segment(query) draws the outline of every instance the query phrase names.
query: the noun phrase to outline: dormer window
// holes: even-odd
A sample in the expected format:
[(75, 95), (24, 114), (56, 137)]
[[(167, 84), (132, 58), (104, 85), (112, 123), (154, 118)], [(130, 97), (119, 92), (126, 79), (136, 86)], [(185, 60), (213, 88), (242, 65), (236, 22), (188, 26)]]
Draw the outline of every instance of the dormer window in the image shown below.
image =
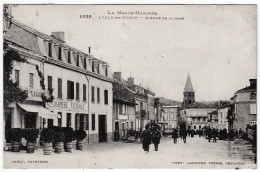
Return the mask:
[(105, 69), (105, 76), (108, 76), (108, 70), (106, 66)]
[(71, 63), (71, 53), (72, 52), (68, 51), (68, 63)]
[(62, 48), (60, 46), (58, 49), (58, 58), (61, 62), (62, 60)]
[(98, 62), (97, 69), (97, 73), (99, 74), (100, 73), (99, 64)]
[(52, 43), (50, 41), (48, 44), (48, 53), (49, 57), (52, 57)]
[(92, 61), (92, 72), (95, 72), (94, 67), (94, 61)]
[(83, 66), (85, 70), (87, 67), (86, 58), (84, 56), (84, 65)]
[(76, 65), (79, 67), (79, 55), (77, 53)]

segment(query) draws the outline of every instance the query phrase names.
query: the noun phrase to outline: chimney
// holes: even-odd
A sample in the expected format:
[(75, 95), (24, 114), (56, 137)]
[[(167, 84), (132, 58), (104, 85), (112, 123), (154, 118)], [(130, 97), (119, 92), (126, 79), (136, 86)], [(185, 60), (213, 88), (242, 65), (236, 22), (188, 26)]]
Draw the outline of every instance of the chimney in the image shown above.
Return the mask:
[(63, 42), (65, 42), (65, 33), (63, 32), (52, 32), (51, 35), (52, 36), (59, 40)]
[(89, 45), (88, 50), (89, 52), (87, 53), (91, 54), (91, 47)]
[(130, 77), (128, 78), (128, 82), (130, 85), (134, 85), (134, 78)]
[(121, 72), (114, 72), (114, 79), (117, 79), (120, 83), (121, 81)]
[(256, 79), (249, 79), (250, 83), (251, 88), (252, 87), (255, 87), (256, 89), (256, 82), (257, 84)]

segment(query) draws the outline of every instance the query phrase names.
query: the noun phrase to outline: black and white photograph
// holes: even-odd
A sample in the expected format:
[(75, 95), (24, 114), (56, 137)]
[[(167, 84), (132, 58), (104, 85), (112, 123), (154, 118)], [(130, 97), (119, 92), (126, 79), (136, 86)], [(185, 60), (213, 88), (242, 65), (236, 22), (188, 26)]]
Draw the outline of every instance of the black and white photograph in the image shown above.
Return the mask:
[(257, 18), (258, 4), (8, 4), (3, 5), (3, 48), (2, 69), (3, 82), (2, 125), (3, 169), (257, 169)]

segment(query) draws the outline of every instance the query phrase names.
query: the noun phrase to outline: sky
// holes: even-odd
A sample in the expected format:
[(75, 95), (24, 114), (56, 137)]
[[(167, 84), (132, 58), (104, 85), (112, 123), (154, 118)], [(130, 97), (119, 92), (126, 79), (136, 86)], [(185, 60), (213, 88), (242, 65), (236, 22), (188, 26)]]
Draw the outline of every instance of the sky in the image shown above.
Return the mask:
[[(256, 6), (252, 5), (20, 5), (12, 7), (12, 14), (15, 19), (39, 31), (50, 35), (53, 31), (65, 31), (65, 43), (86, 53), (91, 45), (91, 53), (97, 58), (109, 63), (112, 72), (121, 71), (123, 79), (127, 79), (130, 75), (135, 78), (135, 84), (140, 84), (154, 92), (156, 97), (163, 97), (174, 100), (183, 101), (183, 92), (186, 80), (189, 72), (195, 93), (195, 97), (196, 101), (205, 101), (228, 100), (233, 96), (236, 91), (249, 85), (249, 79), (256, 78), (257, 72), (256, 49), (257, 51), (256, 36)], [(117, 14), (118, 11), (125, 12), (156, 12), (158, 15), (123, 15)], [(139, 19), (99, 19), (103, 16), (115, 17), (130, 16), (137, 16)], [(145, 19), (145, 17), (167, 17), (167, 20), (157, 19)], [(80, 18), (81, 15), (91, 15), (91, 18)], [(177, 18), (185, 20), (176, 20)]]

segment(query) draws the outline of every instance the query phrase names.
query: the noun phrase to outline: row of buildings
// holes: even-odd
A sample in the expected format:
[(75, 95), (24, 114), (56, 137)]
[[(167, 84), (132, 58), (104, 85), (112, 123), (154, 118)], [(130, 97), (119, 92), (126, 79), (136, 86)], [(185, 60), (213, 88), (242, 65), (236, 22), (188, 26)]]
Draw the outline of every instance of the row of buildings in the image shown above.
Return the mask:
[(94, 57), (91, 53), (91, 49), (86, 53), (79, 50), (66, 44), (65, 36), (64, 32), (53, 32), (49, 35), (40, 32), (12, 18), (10, 8), (6, 5), (4, 11), (4, 43), (5, 45), (4, 54), (11, 51), (16, 51), (26, 62), (21, 62), (13, 61), (11, 76), (13, 82), (18, 84), (19, 88), (26, 91), (27, 95), (27, 99), (21, 102), (8, 102), (4, 108), (4, 123), (5, 129), (14, 128), (35, 128), (40, 129), (54, 126), (65, 127), (70, 127), (74, 129), (84, 129), (87, 133), (86, 143), (94, 143), (108, 141), (112, 141), (114, 136), (114, 132), (119, 132), (121, 138), (126, 137), (126, 130), (140, 130), (149, 122), (154, 122), (154, 93), (148, 89), (134, 83), (134, 78), (131, 77), (126, 81), (121, 78), (121, 72), (111, 73), (108, 63)]
[(256, 79), (250, 79), (250, 85), (235, 92), (233, 97), (228, 101), (223, 101), (199, 102), (195, 101), (195, 92), (192, 85), (191, 79), (189, 73), (186, 82), (183, 93), (183, 103), (171, 100), (166, 99), (161, 97), (155, 98), (155, 112), (157, 123), (161, 126), (163, 130), (171, 130), (174, 128), (180, 128), (181, 123), (185, 123), (186, 129), (191, 130), (191, 129), (198, 130), (207, 127), (219, 129), (223, 129), (226, 128), (227, 130), (234, 129), (240, 130), (246, 132), (248, 127), (256, 125), (257, 114), (256, 85), (257, 82)]
[(191, 80), (189, 74), (188, 76), (184, 90), (183, 106), (180, 111), (180, 117), (185, 120), (188, 129), (192, 129), (197, 130), (207, 127), (219, 129), (223, 129), (225, 128), (229, 130), (232, 129), (242, 130), (242, 131), (246, 132), (248, 126), (256, 125), (257, 113), (256, 107), (257, 107), (256, 93), (257, 93), (256, 87), (257, 79), (250, 79), (250, 86), (246, 87), (235, 92), (233, 97), (231, 97), (230, 101), (199, 102), (195, 102), (195, 92), (192, 86)]

